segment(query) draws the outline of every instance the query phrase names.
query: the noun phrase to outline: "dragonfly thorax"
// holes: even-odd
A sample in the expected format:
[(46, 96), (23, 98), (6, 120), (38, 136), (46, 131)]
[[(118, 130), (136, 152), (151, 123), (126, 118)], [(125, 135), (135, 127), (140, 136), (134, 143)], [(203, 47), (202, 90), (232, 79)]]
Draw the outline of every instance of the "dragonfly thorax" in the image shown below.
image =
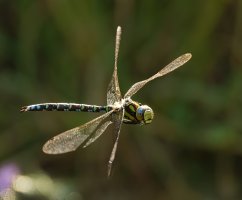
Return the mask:
[(124, 107), (125, 111), (124, 115), (124, 119), (123, 122), (127, 124), (138, 124), (142, 125), (143, 124), (147, 124), (151, 123), (154, 117), (154, 113), (152, 109), (148, 106), (146, 105), (142, 105), (142, 104), (137, 102), (130, 99), (127, 99), (125, 102)]

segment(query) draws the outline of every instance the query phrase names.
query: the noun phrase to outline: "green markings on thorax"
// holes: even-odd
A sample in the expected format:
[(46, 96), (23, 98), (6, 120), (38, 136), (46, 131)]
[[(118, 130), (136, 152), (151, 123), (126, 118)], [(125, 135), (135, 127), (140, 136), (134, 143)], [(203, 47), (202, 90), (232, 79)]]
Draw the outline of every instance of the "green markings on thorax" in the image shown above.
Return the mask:
[(139, 121), (136, 116), (136, 114), (137, 108), (141, 105), (137, 102), (133, 101), (130, 101), (125, 104), (125, 105), (124, 122), (125, 123), (129, 123), (133, 124), (132, 123), (136, 124), (140, 122)]

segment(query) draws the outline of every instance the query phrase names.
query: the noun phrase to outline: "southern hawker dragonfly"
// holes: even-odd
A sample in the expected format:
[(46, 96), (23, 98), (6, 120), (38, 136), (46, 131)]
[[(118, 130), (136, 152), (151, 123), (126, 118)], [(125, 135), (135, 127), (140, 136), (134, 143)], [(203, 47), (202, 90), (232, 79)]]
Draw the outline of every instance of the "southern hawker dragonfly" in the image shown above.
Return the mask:
[(77, 127), (64, 132), (54, 137), (46, 142), (43, 147), (43, 152), (50, 154), (59, 154), (74, 151), (80, 146), (84, 148), (94, 142), (107, 128), (110, 124), (114, 124), (114, 134), (117, 136), (108, 162), (108, 176), (110, 176), (113, 161), (114, 161), (118, 143), (120, 134), (120, 131), (122, 123), (131, 124), (137, 124), (141, 125), (145, 124), (149, 124), (153, 121), (154, 114), (153, 110), (148, 106), (132, 100), (131, 97), (141, 89), (146, 84), (151, 81), (168, 73), (185, 64), (193, 56), (189, 53), (182, 55), (163, 68), (157, 73), (149, 78), (134, 84), (131, 87), (122, 98), (119, 86), (117, 71), (117, 64), (121, 35), (121, 27), (118, 25), (116, 35), (115, 52), (114, 69), (111, 81), (108, 86), (107, 93), (107, 106), (102, 106), (71, 103), (45, 103), (26, 106), (21, 108), (21, 112), (32, 111), (61, 111), (94, 112), (104, 112), (104, 114), (83, 125)]

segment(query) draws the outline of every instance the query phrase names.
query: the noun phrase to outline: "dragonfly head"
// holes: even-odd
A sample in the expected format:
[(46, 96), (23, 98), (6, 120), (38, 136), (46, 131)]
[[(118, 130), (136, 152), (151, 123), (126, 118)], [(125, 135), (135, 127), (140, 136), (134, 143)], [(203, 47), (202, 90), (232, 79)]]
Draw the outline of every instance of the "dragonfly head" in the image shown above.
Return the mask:
[(154, 113), (153, 111), (149, 106), (145, 105), (141, 105), (137, 108), (136, 115), (136, 116), (138, 120), (143, 122), (145, 124), (150, 124), (152, 121), (154, 117)]

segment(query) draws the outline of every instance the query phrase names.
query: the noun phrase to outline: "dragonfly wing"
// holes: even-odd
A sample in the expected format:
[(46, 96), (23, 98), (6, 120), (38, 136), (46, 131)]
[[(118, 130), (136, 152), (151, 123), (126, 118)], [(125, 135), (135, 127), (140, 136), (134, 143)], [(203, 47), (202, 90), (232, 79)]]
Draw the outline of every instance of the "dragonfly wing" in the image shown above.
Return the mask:
[(122, 99), (121, 94), (119, 86), (117, 71), (117, 64), (119, 49), (121, 37), (121, 27), (118, 26), (116, 35), (115, 52), (115, 60), (114, 69), (113, 73), (112, 78), (108, 86), (107, 93), (107, 103), (108, 105), (112, 105), (116, 102), (118, 102)]
[(111, 123), (112, 125), (112, 123), (110, 120), (105, 122), (91, 135), (91, 137), (89, 139), (89, 141), (88, 139), (83, 147), (84, 148), (88, 146), (96, 140), (107, 128)]
[(48, 154), (60, 154), (73, 151), (75, 150), (89, 138), (93, 132), (98, 131), (99, 133), (99, 137), (107, 127), (106, 121), (104, 124), (106, 124), (105, 126), (101, 125), (100, 124), (112, 114), (114, 110), (112, 110), (108, 112), (83, 125), (64, 132), (54, 137), (48, 141), (47, 141), (43, 147), (43, 152), (47, 153)]
[(124, 116), (124, 114), (125, 110), (123, 108), (118, 114), (114, 113), (112, 114), (113, 116), (111, 117), (115, 116), (114, 121), (114, 125), (115, 129), (114, 133), (116, 134), (116, 139), (112, 150), (108, 164), (108, 170), (107, 174), (109, 178), (111, 174), (112, 164), (115, 158), (117, 147), (119, 139), (121, 127)]
[(151, 77), (147, 79), (136, 83), (132, 86), (131, 87), (127, 92), (124, 97), (124, 98), (128, 98), (132, 96), (136, 93), (146, 84), (152, 80), (159, 77), (163, 76), (168, 73), (174, 70), (183, 65), (188, 61), (191, 59), (192, 55), (189, 53), (185, 53), (187, 54), (184, 54), (174, 60), (166, 66), (163, 68), (157, 73)]

